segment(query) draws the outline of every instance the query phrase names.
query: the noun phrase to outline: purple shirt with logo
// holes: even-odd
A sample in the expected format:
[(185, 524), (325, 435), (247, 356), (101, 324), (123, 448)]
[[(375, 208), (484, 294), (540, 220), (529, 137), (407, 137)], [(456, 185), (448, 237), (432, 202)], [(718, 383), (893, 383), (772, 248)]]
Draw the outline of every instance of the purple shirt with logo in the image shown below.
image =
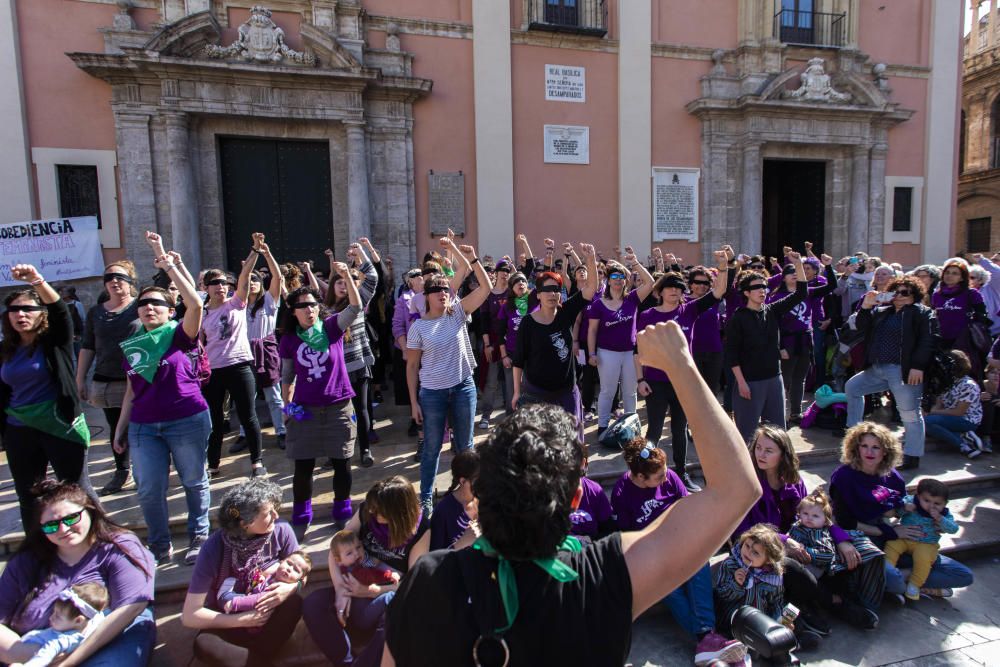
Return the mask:
[(500, 306), (497, 317), (498, 326), (496, 334), (504, 336), (504, 343), (507, 354), (510, 355), (516, 347), (517, 333), (523, 318), (511, 300)]
[[(702, 297), (681, 303), (677, 308), (669, 312), (663, 312), (653, 307), (640, 313), (637, 318), (636, 330), (640, 331), (651, 325), (663, 322), (676, 321), (680, 327), (688, 341), (688, 345), (693, 349), (693, 339), (696, 335), (696, 324), (702, 314), (709, 314), (714, 310), (717, 317), (719, 300), (710, 292)], [(649, 381), (669, 382), (669, 378), (662, 370), (650, 367), (643, 366), (643, 377)], [(707, 311), (700, 310), (707, 307)], [(721, 337), (719, 350), (721, 351)]]
[(615, 513), (619, 528), (624, 531), (640, 530), (646, 527), (675, 502), (689, 493), (673, 469), (666, 468), (666, 479), (659, 486), (651, 488), (640, 488), (630, 478), (630, 472), (625, 472), (615, 485), (611, 495), (611, 505)]
[(147, 382), (142, 376), (132, 370), (126, 359), (122, 362), (133, 392), (133, 401), (130, 422), (144, 424), (173, 421), (187, 417), (209, 409), (201, 391), (201, 384), (191, 358), (187, 353), (195, 349), (198, 344), (187, 336), (182, 325), (175, 327), (172, 343), (161, 359), (152, 383)]
[(600, 524), (608, 520), (613, 514), (611, 503), (599, 483), (583, 476), (580, 481), (583, 492), (579, 507), (570, 514), (571, 527), (570, 531), (572, 535), (595, 537), (597, 536)]
[(634, 348), (636, 339), (636, 314), (639, 303), (638, 293), (634, 290), (623, 298), (622, 306), (617, 310), (610, 310), (603, 298), (595, 298), (588, 308), (590, 319), (599, 321), (597, 337), (597, 348), (613, 351), (630, 351)]
[(949, 288), (942, 285), (931, 295), (931, 305), (935, 310), (939, 325), (941, 338), (948, 341), (953, 341), (960, 335), (969, 322), (968, 312), (972, 311), (976, 305), (985, 303), (978, 290), (957, 287)]
[(323, 325), (330, 342), (329, 348), (322, 352), (311, 349), (295, 332), (289, 332), (282, 336), (279, 346), (279, 356), (283, 359), (293, 360), (296, 380), (293, 401), (302, 405), (327, 406), (354, 397), (355, 394), (351, 386), (344, 359), (343, 346), (343, 332), (338, 325), (338, 313), (325, 318)]

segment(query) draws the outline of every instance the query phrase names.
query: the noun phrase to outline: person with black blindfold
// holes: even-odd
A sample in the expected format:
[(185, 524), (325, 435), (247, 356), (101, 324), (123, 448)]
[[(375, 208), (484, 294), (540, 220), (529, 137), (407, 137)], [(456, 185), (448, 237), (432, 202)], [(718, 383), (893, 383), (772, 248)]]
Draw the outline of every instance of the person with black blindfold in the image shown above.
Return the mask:
[(2, 322), (3, 339), (0, 345), (0, 407), (6, 414), (0, 416), (0, 430), (20, 507), (23, 526), (27, 532), (34, 513), (32, 487), (44, 478), (50, 465), (59, 481), (77, 482), (89, 495), (93, 495), (87, 472), (87, 452), (90, 442), (90, 434), (82, 410), (75, 382), (73, 344), (74, 333), (69, 307), (33, 265), (17, 264), (10, 269), (12, 277), (31, 286), (13, 291), (4, 300), (5, 311)]

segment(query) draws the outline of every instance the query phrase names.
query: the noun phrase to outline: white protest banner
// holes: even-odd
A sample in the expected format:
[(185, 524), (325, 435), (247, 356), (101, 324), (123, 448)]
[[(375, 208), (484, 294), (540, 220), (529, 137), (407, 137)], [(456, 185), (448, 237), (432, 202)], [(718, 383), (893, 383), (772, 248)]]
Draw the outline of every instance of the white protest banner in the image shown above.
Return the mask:
[(11, 268), (17, 264), (31, 264), (50, 282), (102, 275), (104, 265), (96, 216), (62, 218), (5, 224), (0, 224), (0, 287), (24, 284), (11, 278)]

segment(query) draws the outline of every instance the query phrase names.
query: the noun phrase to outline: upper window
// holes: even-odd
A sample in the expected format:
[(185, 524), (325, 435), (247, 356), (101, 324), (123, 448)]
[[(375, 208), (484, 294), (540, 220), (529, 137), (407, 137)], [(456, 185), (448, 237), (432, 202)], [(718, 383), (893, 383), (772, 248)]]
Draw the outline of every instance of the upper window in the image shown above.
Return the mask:
[(991, 217), (982, 217), (984, 218), (969, 219), (967, 222), (967, 231), (966, 248), (968, 252), (985, 252), (990, 250), (991, 246)]
[(912, 229), (912, 217), (913, 187), (895, 187), (893, 190), (893, 209), (892, 232), (910, 232)]
[(782, 0), (780, 9), (774, 18), (776, 36), (783, 42), (790, 44), (840, 47), (845, 45), (847, 27), (846, 13), (815, 12), (814, 0)]
[(607, 34), (607, 0), (526, 0), (526, 12), (529, 29), (559, 32), (569, 32), (602, 37)]
[(98, 220), (98, 228), (101, 228), (101, 218), (98, 182), (98, 171), (96, 165), (60, 165), (56, 165), (59, 197), (60, 217), (68, 217), (96, 216)]

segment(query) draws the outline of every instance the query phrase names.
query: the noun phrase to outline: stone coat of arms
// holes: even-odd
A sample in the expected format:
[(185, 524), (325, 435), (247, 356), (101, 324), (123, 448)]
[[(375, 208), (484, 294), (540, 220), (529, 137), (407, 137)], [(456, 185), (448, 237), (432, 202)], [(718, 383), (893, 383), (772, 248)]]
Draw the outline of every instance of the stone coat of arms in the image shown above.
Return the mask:
[(837, 91), (833, 88), (830, 75), (825, 72), (824, 59), (816, 57), (809, 60), (806, 69), (801, 75), (801, 85), (798, 89), (786, 93), (787, 98), (816, 102), (848, 102), (851, 98), (850, 94)]
[(284, 31), (273, 22), (271, 10), (259, 5), (251, 7), (249, 19), (239, 27), (237, 40), (228, 46), (209, 45), (205, 46), (205, 54), (211, 58), (239, 58), (246, 61), (265, 63), (277, 63), (287, 58), (293, 62), (308, 65), (315, 65), (315, 58), (310, 54), (299, 52), (289, 48), (284, 42)]

